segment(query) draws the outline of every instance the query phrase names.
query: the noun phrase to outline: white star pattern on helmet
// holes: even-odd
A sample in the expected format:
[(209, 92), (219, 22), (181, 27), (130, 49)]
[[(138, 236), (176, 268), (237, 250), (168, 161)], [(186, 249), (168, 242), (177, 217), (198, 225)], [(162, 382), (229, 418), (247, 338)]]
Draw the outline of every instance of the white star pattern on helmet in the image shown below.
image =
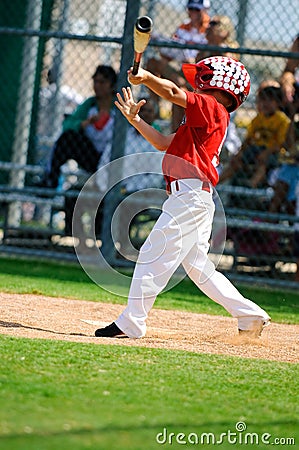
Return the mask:
[(249, 93), (250, 87), (250, 77), (246, 69), (242, 63), (234, 59), (222, 56), (204, 58), (196, 64), (183, 64), (182, 68), (185, 75), (190, 84), (196, 89), (202, 90), (215, 89), (219, 89), (227, 92), (234, 97), (235, 101), (228, 110), (230, 113), (244, 102)]

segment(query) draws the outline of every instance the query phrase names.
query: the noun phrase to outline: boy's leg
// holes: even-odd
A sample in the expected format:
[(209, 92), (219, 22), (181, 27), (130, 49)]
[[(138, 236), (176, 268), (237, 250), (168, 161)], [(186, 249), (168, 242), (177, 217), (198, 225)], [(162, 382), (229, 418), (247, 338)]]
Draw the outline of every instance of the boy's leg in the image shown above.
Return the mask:
[(244, 297), (223, 274), (215, 270), (215, 265), (208, 259), (204, 249), (202, 250), (195, 245), (185, 259), (183, 265), (188, 275), (201, 291), (211, 299), (222, 306), (234, 317), (238, 319), (238, 326), (239, 330), (255, 330), (257, 326), (265, 324), (271, 319), (265, 311), (252, 301)]
[(214, 211), (214, 206), (211, 193), (201, 191), (200, 193), (188, 192), (183, 195), (171, 195), (164, 204), (162, 213), (142, 248), (135, 268), (128, 299), (128, 306), (115, 322), (118, 328), (130, 337), (138, 338), (144, 336), (146, 331), (146, 318), (155, 301), (156, 297), (163, 289), (177, 268), (197, 241), (208, 242), (211, 231), (211, 223)]
[(180, 227), (167, 213), (163, 212), (154, 227), (149, 236), (141, 248), (138, 260), (136, 264), (130, 288), (127, 307), (115, 322), (118, 327), (128, 336), (134, 338), (139, 338), (145, 335), (146, 331), (146, 321), (148, 314), (152, 307), (158, 294), (162, 291), (177, 268), (186, 255), (186, 251), (183, 247)]

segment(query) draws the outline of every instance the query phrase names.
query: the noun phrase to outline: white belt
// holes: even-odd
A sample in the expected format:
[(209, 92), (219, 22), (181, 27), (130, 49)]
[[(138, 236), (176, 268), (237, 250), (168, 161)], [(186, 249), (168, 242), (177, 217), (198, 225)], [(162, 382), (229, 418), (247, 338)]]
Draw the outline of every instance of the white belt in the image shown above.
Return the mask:
[(170, 192), (173, 194), (177, 192), (181, 192), (193, 190), (203, 190), (208, 192), (212, 192), (211, 184), (207, 181), (203, 181), (199, 179), (191, 178), (193, 179), (183, 179), (172, 181), (170, 184)]

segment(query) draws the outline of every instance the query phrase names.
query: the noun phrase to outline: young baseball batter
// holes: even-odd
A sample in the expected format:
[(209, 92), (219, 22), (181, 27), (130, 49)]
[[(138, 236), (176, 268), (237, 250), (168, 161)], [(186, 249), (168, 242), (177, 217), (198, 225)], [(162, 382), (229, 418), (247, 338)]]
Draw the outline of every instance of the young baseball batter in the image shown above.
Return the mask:
[(128, 80), (133, 85), (143, 84), (161, 97), (185, 109), (185, 119), (176, 132), (166, 137), (141, 119), (138, 113), (146, 100), (135, 102), (130, 87), (122, 88), (122, 95), (117, 94), (116, 106), (133, 126), (157, 149), (166, 152), (163, 159), (163, 172), (167, 185), (169, 196), (165, 202), (160, 216), (142, 247), (136, 264), (128, 298), (128, 305), (116, 321), (104, 328), (96, 330), (95, 335), (99, 337), (114, 337), (125, 335), (131, 338), (140, 338), (146, 334), (146, 320), (157, 296), (163, 289), (179, 265), (182, 264), (189, 277), (207, 296), (224, 307), (234, 317), (238, 319), (238, 330), (256, 338), (270, 321), (268, 314), (252, 301), (243, 297), (224, 275), (217, 271), (207, 256), (214, 212), (214, 203), (212, 197), (213, 186), (217, 185), (218, 177), (216, 168), (229, 121), (229, 114), (244, 102), (250, 90), (250, 77), (243, 64), (230, 58), (219, 56), (207, 58), (195, 64), (183, 64), (182, 69), (187, 80), (194, 88), (196, 92), (187, 92), (179, 88), (171, 81), (157, 77), (141, 68), (134, 77), (131, 68), (128, 72)]

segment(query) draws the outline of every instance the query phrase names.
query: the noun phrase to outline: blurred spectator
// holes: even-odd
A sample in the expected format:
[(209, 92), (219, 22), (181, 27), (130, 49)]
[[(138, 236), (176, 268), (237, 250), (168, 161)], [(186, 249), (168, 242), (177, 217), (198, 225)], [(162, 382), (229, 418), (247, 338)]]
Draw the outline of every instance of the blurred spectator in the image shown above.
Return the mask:
[[(146, 69), (158, 76), (169, 79), (179, 86), (187, 89), (186, 81), (181, 71), (181, 64), (185, 62), (194, 63), (198, 52), (197, 50), (187, 49), (161, 48), (159, 54), (153, 57), (148, 59)], [(207, 44), (206, 33), (210, 19), (208, 12), (210, 5), (210, 0), (189, 0), (187, 4), (187, 8), (189, 19), (178, 27), (171, 40), (183, 44)], [(178, 120), (175, 119), (171, 129), (176, 129)], [(153, 97), (158, 104), (159, 96)], [(161, 39), (166, 40), (163, 36)], [(152, 38), (155, 39), (155, 34)]]
[[(123, 193), (133, 192), (150, 187), (154, 187), (161, 186), (163, 178), (158, 175), (152, 175), (146, 171), (153, 172), (157, 174), (161, 173), (161, 161), (163, 157), (163, 153), (159, 152), (156, 158), (149, 157), (146, 164), (145, 159), (124, 159), (122, 170), (123, 176), (122, 187)], [(129, 126), (127, 130), (124, 154), (124, 156), (139, 153), (144, 153), (153, 152), (157, 153), (154, 147), (149, 143), (143, 137), (133, 126)], [(146, 104), (141, 109), (139, 114), (142, 119), (160, 131), (160, 126), (155, 122), (156, 114), (155, 102), (149, 97)], [(103, 192), (107, 189), (109, 176), (108, 171), (101, 171), (97, 177), (98, 188)], [(98, 169), (100, 169), (110, 162), (110, 149), (105, 150), (99, 162)], [(139, 171), (141, 175), (137, 175)]]
[(115, 86), (116, 86), (117, 76), (114, 70), (111, 66), (99, 65), (96, 70), (92, 78), (94, 91), (95, 95), (86, 100), (70, 115), (66, 117), (63, 123), (63, 132), (56, 142), (52, 151), (52, 155), (45, 172), (44, 177), (39, 185), (45, 187), (54, 188), (58, 187), (61, 166), (65, 164), (68, 160), (75, 160), (81, 168), (85, 170), (89, 173), (94, 173), (97, 169), (102, 154), (107, 151), (107, 147), (111, 147), (113, 134)]
[[(299, 218), (299, 120), (298, 116), (295, 112), (299, 107), (299, 99), (294, 98), (293, 102), (289, 103), (292, 107), (292, 112), (291, 123), (287, 135), (282, 155), (281, 166), (274, 172), (273, 183), (274, 194), (270, 203), (269, 212), (274, 213), (286, 213), (292, 215), (296, 214)], [(294, 256), (297, 258), (297, 270), (295, 280), (299, 282), (299, 224), (295, 223), (295, 229), (293, 251)]]
[(276, 80), (271, 78), (263, 80), (263, 81), (259, 84), (258, 91), (260, 91), (267, 87), (272, 86), (272, 87), (281, 88), (281, 87), (280, 83)]
[[(236, 39), (236, 31), (232, 20), (227, 15), (216, 15), (211, 18), (206, 34), (207, 44), (213, 46), (239, 48), (239, 44)], [(227, 134), (221, 154), (221, 162), (222, 164), (231, 156), (237, 154), (240, 149), (242, 143), (238, 135), (234, 119), (234, 113), (232, 113), (228, 128)], [(199, 51), (196, 57), (196, 61), (197, 61), (210, 56), (215, 56), (219, 54), (219, 51)], [(239, 54), (235, 53), (226, 52), (221, 54), (224, 56), (231, 57), (239, 61)]]
[[(225, 47), (237, 48), (240, 46), (236, 40), (236, 33), (235, 28), (231, 20), (228, 16), (222, 15), (216, 15), (212, 17), (206, 32), (206, 36), (207, 44), (212, 46)], [(184, 110), (178, 106), (174, 105), (172, 110), (173, 114), (172, 121), (172, 128), (174, 132), (180, 124), (184, 114)], [(201, 60), (210, 56), (217, 56), (219, 53), (219, 51), (208, 51), (202, 50), (197, 53), (196, 58), (196, 62)], [(222, 54), (223, 56), (232, 57), (237, 60), (239, 59), (239, 55), (234, 53), (227, 52)], [(236, 133), (233, 129), (235, 126), (232, 119), (230, 127), (230, 133)]]
[(36, 142), (35, 163), (44, 167), (47, 163), (54, 144), (61, 132), (61, 126), (65, 117), (73, 112), (79, 104), (83, 102), (83, 97), (76, 90), (65, 84), (59, 85), (57, 78), (58, 68), (55, 66), (48, 70), (46, 78), (47, 86), (43, 81), (43, 85), (40, 90), (38, 116), (36, 134)]
[[(296, 83), (295, 74), (296, 68), (299, 64), (299, 60), (289, 59), (286, 64), (284, 71), (281, 78), (282, 83), (283, 101), (283, 105), (286, 109), (291, 121), (281, 155), (281, 166), (274, 172), (272, 183), (274, 190), (274, 195), (271, 201), (270, 208), (270, 212), (278, 212), (285, 211), (291, 214), (295, 213), (296, 194), (295, 192), (297, 183), (299, 180), (299, 117), (298, 113), (299, 109), (299, 84)], [(290, 51), (299, 52), (299, 34), (294, 41)]]
[[(164, 156), (164, 152), (158, 152), (133, 126), (129, 126), (127, 133), (126, 145), (125, 150), (125, 155), (143, 154), (143, 157), (130, 158), (124, 160), (123, 169), (124, 179), (122, 184), (123, 188), (123, 194), (127, 196), (132, 193), (148, 189), (163, 189), (163, 194), (165, 191), (164, 178), (162, 172), (162, 160)], [(123, 252), (130, 244), (128, 240), (129, 234), (130, 224), (136, 213), (140, 211), (140, 206), (136, 205), (129, 198), (121, 208), (121, 225), (119, 228), (118, 238)], [(149, 98), (146, 103), (141, 109), (139, 113), (140, 117), (155, 128), (159, 129), (155, 123), (155, 103)], [(153, 197), (153, 190), (146, 192), (142, 194), (149, 199)]]
[(290, 120), (284, 112), (280, 111), (281, 97), (281, 89), (273, 86), (269, 86), (263, 89), (257, 91), (257, 115), (249, 124), (246, 137), (239, 152), (231, 158), (230, 163), (220, 175), (220, 183), (230, 178), (233, 184), (239, 184), (254, 188), (268, 184), (268, 177), (270, 170), (278, 167), (278, 161), (279, 153), (285, 141), (288, 129), (290, 124)]
[[(178, 42), (184, 44), (207, 44), (206, 33), (210, 21), (210, 17), (207, 10), (210, 8), (210, 0), (189, 0), (187, 4), (188, 19), (178, 27), (173, 36), (173, 39)], [(168, 48), (167, 50), (162, 49), (161, 52), (164, 57), (168, 60), (175, 59), (180, 65), (184, 62), (194, 63), (196, 58), (197, 50), (195, 49), (172, 49)]]
[[(299, 113), (299, 78), (297, 70), (299, 66), (299, 59), (289, 59), (286, 63), (281, 79), (281, 84), (283, 96), (282, 99), (282, 108), (290, 118), (291, 122), (281, 154), (281, 165), (274, 173), (272, 179), (272, 185), (274, 190), (274, 194), (270, 203), (269, 212), (274, 213), (283, 213), (294, 214), (299, 218)], [(295, 222), (295, 231), (293, 243), (293, 253), (297, 261), (297, 268), (295, 280), (299, 282), (299, 224)], [(290, 50), (292, 52), (299, 52), (299, 33), (295, 39)]]
[(285, 140), (284, 147), (281, 152), (281, 159), (280, 157), (281, 166), (277, 169), (273, 175), (273, 179), (272, 183), (274, 190), (274, 195), (271, 201), (269, 211), (272, 212), (286, 212), (290, 214), (295, 214), (296, 192), (296, 187), (299, 180), (299, 123), (298, 116), (295, 112), (299, 107), (299, 99), (292, 101), (293, 111), (291, 121)]
[[(299, 282), (299, 222), (295, 224), (294, 246), (294, 255), (297, 259), (297, 269), (295, 277), (295, 281)], [(296, 188), (296, 216), (299, 220), (299, 183), (298, 181)]]
[(241, 137), (240, 139), (236, 125), (234, 121), (234, 114), (231, 114), (226, 136), (221, 153), (220, 159), (220, 163), (217, 168), (219, 175), (225, 170), (226, 165), (230, 163), (231, 158), (239, 152), (242, 145)]
[[(40, 91), (39, 104), (39, 112), (37, 130), (38, 136), (42, 137), (46, 136), (48, 137), (53, 136), (57, 138), (60, 130), (60, 126), (65, 117), (73, 112), (79, 104), (83, 102), (83, 97), (74, 89), (67, 85), (62, 85), (58, 88), (57, 81), (57, 75), (58, 69), (54, 66), (48, 70), (47, 77), (47, 86), (43, 86)], [(57, 113), (57, 109), (61, 114), (61, 118), (56, 122), (60, 124), (58, 129), (53, 129), (54, 114)]]
[[(162, 174), (162, 160), (165, 153), (157, 151), (133, 126), (128, 126), (125, 148), (125, 156), (143, 153), (148, 153), (148, 158), (128, 158), (123, 160), (121, 190), (123, 195), (127, 196), (131, 193), (151, 188), (163, 188), (164, 178)], [(103, 208), (105, 201), (105, 196), (99, 208), (98, 207), (98, 197), (80, 203), (81, 216), (86, 213), (92, 216), (97, 208), (95, 219), (95, 231), (98, 238), (101, 234), (103, 215)], [(123, 244), (128, 242), (128, 230), (129, 224), (135, 214), (135, 205), (127, 201), (121, 209), (121, 225), (119, 228), (119, 241)], [(155, 123), (156, 112), (154, 103), (151, 99), (147, 99), (147, 103), (142, 107), (139, 114), (141, 118), (158, 129), (160, 128)], [(66, 197), (66, 234), (72, 234), (72, 222), (74, 209), (77, 199), (76, 197)], [(95, 181), (95, 186), (89, 186), (95, 192), (100, 191), (104, 193), (108, 188), (108, 171), (101, 170), (97, 175)], [(75, 225), (75, 234), (79, 241), (78, 251), (89, 251), (86, 247), (86, 236), (83, 223), (79, 221)], [(105, 151), (100, 161), (98, 168), (100, 169), (110, 162), (110, 151)]]
[[(124, 160), (123, 172), (125, 177), (123, 182), (124, 192), (128, 193), (144, 189), (158, 187), (162, 187), (163, 183), (162, 166), (163, 152), (157, 152), (155, 148), (133, 127), (129, 126), (127, 133), (125, 155), (130, 155), (138, 153), (145, 153), (154, 152), (154, 155), (149, 154), (147, 159), (141, 159), (131, 160)], [(141, 109), (139, 114), (141, 118), (155, 128), (159, 130), (159, 128), (155, 123), (155, 105), (152, 99), (148, 98), (146, 104)], [(140, 172), (140, 175), (129, 176), (130, 173), (137, 173)]]
[[(228, 16), (222, 15), (214, 15), (211, 19), (208, 27), (206, 33), (207, 44), (212, 46), (225, 47), (235, 48), (239, 48), (239, 44), (236, 39), (236, 33), (235, 28), (232, 21)], [(210, 56), (217, 56), (219, 53), (219, 51), (203, 51), (198, 52), (196, 56), (196, 61), (203, 59)], [(233, 53), (227, 52), (225, 53), (220, 53), (224, 56), (231, 57), (239, 61), (239, 57), (238, 53)]]
[[(283, 97), (286, 113), (288, 113), (289, 108), (289, 104), (293, 102), (294, 97), (296, 89), (296, 84), (298, 90), (299, 82), (299, 74), (297, 74), (297, 70), (299, 66), (299, 59), (288, 59), (286, 63), (285, 67), (280, 80), (282, 88), (283, 93)], [(295, 53), (299, 53), (299, 33), (294, 40), (290, 49), (290, 51)]]
[[(189, 0), (187, 4), (187, 10), (189, 18), (177, 28), (169, 42), (176, 42), (182, 44), (207, 44), (206, 33), (210, 19), (208, 12), (210, 5), (210, 0)], [(184, 62), (194, 63), (198, 50), (193, 49), (161, 48), (159, 54), (148, 61), (148, 67), (152, 68), (155, 73), (163, 77), (170, 74), (173, 75), (169, 62), (173, 60), (179, 65)], [(157, 39), (170, 40), (163, 36), (153, 35), (152, 40)]]

